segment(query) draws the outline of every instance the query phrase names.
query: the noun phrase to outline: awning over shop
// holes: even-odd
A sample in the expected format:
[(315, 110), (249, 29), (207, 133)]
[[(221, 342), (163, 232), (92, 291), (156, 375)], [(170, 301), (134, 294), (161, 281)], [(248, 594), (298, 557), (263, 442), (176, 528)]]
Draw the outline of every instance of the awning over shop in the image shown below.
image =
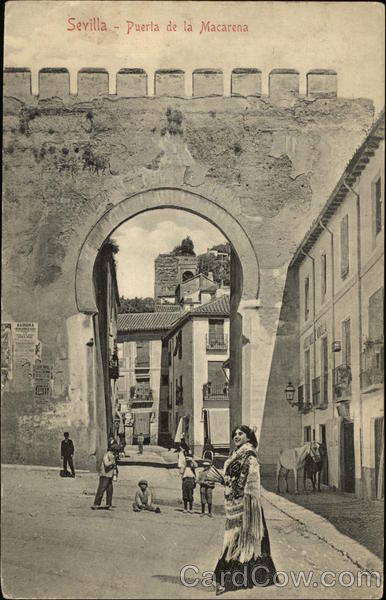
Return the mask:
[(214, 408), (207, 408), (208, 418), (210, 442), (214, 447), (229, 447), (230, 443), (230, 429), (229, 408), (224, 408), (220, 409)]
[(175, 443), (180, 443), (181, 441), (181, 437), (183, 436), (184, 432), (184, 417), (180, 417), (174, 440)]

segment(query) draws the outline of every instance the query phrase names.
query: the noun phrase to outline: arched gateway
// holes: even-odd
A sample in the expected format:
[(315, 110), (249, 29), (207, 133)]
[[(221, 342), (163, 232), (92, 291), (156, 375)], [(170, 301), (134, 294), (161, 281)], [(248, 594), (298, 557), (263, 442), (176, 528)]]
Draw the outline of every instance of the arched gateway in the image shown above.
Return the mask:
[[(85, 322), (89, 319), (90, 330), (96, 326), (90, 322), (98, 311), (96, 303), (93, 275), (95, 261), (102, 244), (122, 223), (144, 212), (164, 208), (183, 210), (200, 216), (221, 230), (232, 246), (232, 267), (231, 306), (230, 377), (231, 426), (242, 421), (255, 423), (259, 427), (262, 420), (264, 401), (253, 402), (254, 380), (251, 374), (255, 371), (257, 342), (258, 318), (259, 268), (256, 252), (242, 224), (215, 199), (199, 193), (179, 187), (164, 186), (145, 189), (133, 193), (108, 209), (90, 229), (80, 249), (75, 272), (75, 287), (76, 305), (80, 313), (86, 315), (79, 324), (84, 332)], [(76, 367), (81, 371), (90, 369), (90, 364), (81, 365), (79, 358)], [(96, 397), (96, 404), (103, 405), (103, 399)], [(69, 338), (69, 350), (73, 346)], [(217, 193), (222, 193), (218, 186)], [(196, 415), (197, 420), (202, 416)], [(78, 335), (74, 332), (76, 339)], [(90, 359), (85, 356), (86, 361)]]
[(180, 188), (150, 188), (131, 195), (112, 207), (102, 215), (88, 233), (79, 254), (76, 270), (75, 286), (76, 302), (79, 311), (88, 314), (97, 312), (94, 295), (93, 272), (94, 263), (98, 252), (102, 244), (108, 236), (124, 222), (146, 211), (163, 208), (181, 209), (202, 217), (218, 228), (230, 242), (240, 264), (242, 281), (240, 290), (242, 299), (251, 300), (258, 298), (259, 284), (259, 270), (257, 257), (252, 244), (245, 230), (238, 220), (216, 201), (200, 194)]

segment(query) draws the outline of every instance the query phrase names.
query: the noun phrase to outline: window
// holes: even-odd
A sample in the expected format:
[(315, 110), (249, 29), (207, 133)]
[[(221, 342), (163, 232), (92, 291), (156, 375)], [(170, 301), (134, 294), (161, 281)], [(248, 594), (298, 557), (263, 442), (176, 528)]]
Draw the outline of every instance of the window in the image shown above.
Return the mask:
[(342, 339), (343, 343), (342, 352), (343, 350), (342, 358), (343, 364), (347, 365), (351, 365), (351, 326), (350, 319), (348, 319), (342, 322)]
[(322, 302), (324, 301), (327, 290), (327, 258), (325, 253), (324, 252), (321, 256), (321, 294)]
[(226, 382), (226, 378), (224, 372), (222, 368), (222, 361), (208, 361), (208, 381), (214, 386), (218, 385), (222, 385)]
[(149, 341), (137, 341), (136, 344), (136, 360), (135, 362), (136, 368), (149, 368), (150, 362), (150, 351), (149, 353), (150, 348)]
[(328, 404), (328, 340), (327, 336), (321, 337), (321, 375), (322, 385), (321, 394), (322, 404), (324, 405)]
[(304, 292), (304, 315), (305, 321), (307, 321), (309, 316), (309, 277), (305, 277)]
[(306, 350), (304, 354), (304, 370), (305, 390), (305, 404), (310, 403), (310, 350)]
[(209, 344), (211, 345), (224, 344), (224, 320), (217, 320), (209, 319)]
[(383, 287), (375, 292), (369, 299), (368, 316), (368, 336), (370, 340), (375, 341), (380, 341), (383, 337), (383, 310), (384, 298), (383, 300), (384, 292)]
[(310, 442), (311, 440), (311, 426), (305, 426), (304, 429), (304, 442)]
[(174, 354), (175, 357), (178, 353), (178, 358), (181, 359), (182, 357), (182, 331), (179, 331), (175, 339), (175, 349), (173, 354)]
[(340, 227), (340, 231), (341, 263), (341, 278), (344, 279), (348, 275), (349, 271), (349, 234), (348, 219), (348, 215), (345, 215), (341, 221)]
[(382, 193), (381, 178), (379, 177), (373, 185), (373, 214), (375, 238), (381, 231), (382, 229)]

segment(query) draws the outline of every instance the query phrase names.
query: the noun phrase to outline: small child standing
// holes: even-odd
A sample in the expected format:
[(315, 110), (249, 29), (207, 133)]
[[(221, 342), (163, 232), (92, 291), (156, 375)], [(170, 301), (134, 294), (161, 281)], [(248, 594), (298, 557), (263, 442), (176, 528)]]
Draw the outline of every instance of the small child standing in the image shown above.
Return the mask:
[(205, 504), (209, 505), (208, 506), (208, 516), (212, 518), (212, 500), (213, 488), (215, 487), (215, 483), (207, 479), (208, 470), (211, 464), (209, 461), (203, 461), (203, 468), (200, 472), (198, 478), (198, 482), (200, 486), (201, 507), (202, 511), (200, 516), (205, 516)]

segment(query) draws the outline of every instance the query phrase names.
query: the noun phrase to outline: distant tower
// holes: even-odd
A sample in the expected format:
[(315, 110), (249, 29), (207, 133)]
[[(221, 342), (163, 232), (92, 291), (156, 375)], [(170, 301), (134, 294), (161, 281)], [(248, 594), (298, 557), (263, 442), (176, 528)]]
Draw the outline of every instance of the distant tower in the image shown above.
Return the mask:
[(154, 296), (156, 303), (175, 303), (175, 290), (178, 284), (189, 279), (198, 273), (198, 258), (192, 255), (176, 256), (170, 253), (165, 253), (158, 256), (155, 260), (155, 279)]

